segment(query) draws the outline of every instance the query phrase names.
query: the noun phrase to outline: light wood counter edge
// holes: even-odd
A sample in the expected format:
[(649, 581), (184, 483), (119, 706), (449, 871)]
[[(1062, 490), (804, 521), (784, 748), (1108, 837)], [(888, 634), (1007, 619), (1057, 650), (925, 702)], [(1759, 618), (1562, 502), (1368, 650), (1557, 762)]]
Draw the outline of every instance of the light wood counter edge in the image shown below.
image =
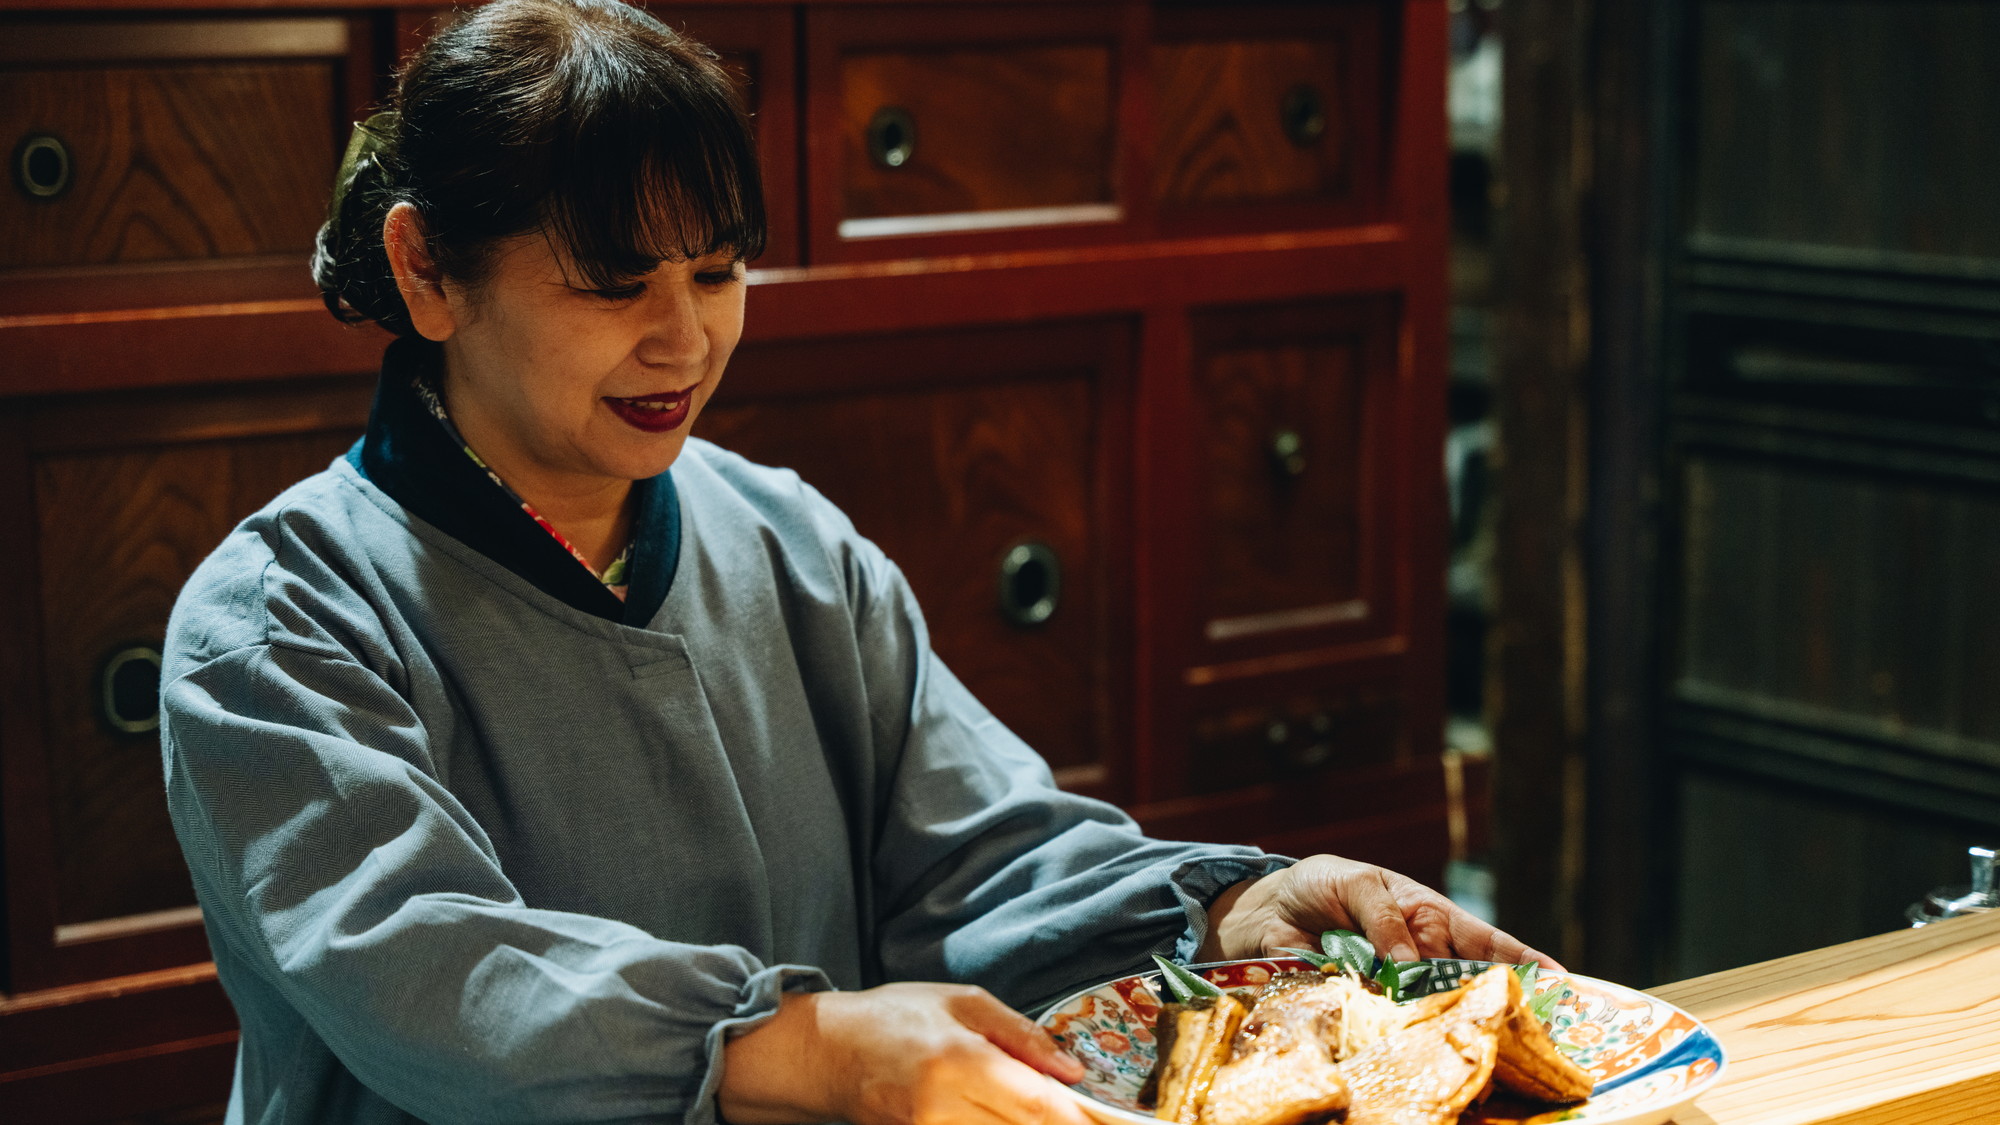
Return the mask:
[(1675, 1120), (1681, 1125), (1946, 1125), (2000, 1122), (2000, 911), (1891, 933), (1658, 987), (1648, 991), (1701, 1019), (1720, 1040), (1728, 1057), (1723, 1081)]

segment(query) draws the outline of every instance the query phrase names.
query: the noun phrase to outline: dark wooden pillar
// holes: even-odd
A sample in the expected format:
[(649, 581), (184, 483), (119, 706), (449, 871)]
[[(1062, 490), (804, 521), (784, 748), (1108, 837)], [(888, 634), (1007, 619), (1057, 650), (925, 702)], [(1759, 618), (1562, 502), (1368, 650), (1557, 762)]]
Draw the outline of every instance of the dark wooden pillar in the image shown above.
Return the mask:
[(1578, 902), (1582, 878), (1588, 659), (1584, 543), (1588, 496), (1589, 400), (1585, 383), (1591, 360), (1590, 282), (1583, 221), (1592, 182), (1591, 120), (1586, 51), (1595, 0), (1508, 0), (1501, 13), (1505, 58), (1494, 340), (1497, 607), (1489, 644), (1489, 714), (1495, 741), (1496, 904), (1502, 927), (1568, 963), (1584, 955)]

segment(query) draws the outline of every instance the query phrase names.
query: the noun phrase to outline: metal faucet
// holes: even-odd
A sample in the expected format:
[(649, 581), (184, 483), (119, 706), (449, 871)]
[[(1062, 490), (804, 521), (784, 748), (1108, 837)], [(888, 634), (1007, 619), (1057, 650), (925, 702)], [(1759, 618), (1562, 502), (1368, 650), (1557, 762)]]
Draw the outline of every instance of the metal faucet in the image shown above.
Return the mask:
[(1913, 928), (1958, 915), (1983, 912), (2000, 908), (2000, 893), (1996, 893), (1994, 885), (1995, 852), (1994, 848), (1974, 846), (1968, 849), (1971, 869), (1971, 886), (1952, 886), (1939, 888), (1906, 909), (1905, 915)]

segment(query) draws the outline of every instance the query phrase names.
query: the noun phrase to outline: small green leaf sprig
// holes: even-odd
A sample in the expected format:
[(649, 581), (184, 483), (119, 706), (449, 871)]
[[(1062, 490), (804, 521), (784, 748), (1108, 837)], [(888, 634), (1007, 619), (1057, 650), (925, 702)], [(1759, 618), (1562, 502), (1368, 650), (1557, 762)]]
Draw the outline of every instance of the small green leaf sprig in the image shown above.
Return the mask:
[(1321, 969), (1332, 966), (1366, 980), (1372, 980), (1387, 998), (1400, 1004), (1416, 998), (1416, 989), (1432, 974), (1434, 966), (1422, 960), (1399, 962), (1379, 954), (1365, 937), (1352, 931), (1330, 930), (1322, 934), (1321, 942), (1323, 953), (1297, 948), (1283, 948), (1278, 951), (1295, 955)]
[(1197, 997), (1219, 997), (1224, 994), (1220, 988), (1208, 980), (1180, 965), (1154, 953), (1153, 958), (1161, 969), (1163, 982), (1172, 994), (1175, 1002), (1185, 1004)]
[[(1430, 977), (1435, 967), (1425, 960), (1398, 962), (1379, 954), (1364, 936), (1347, 930), (1324, 931), (1320, 940), (1323, 952), (1285, 946), (1274, 951), (1295, 956), (1322, 970), (1332, 967), (1365, 980), (1373, 981), (1388, 999), (1401, 1004), (1417, 998), (1416, 989)], [(1163, 981), (1178, 1003), (1186, 1003), (1198, 996), (1222, 996), (1222, 989), (1201, 976), (1156, 954), (1153, 958), (1160, 967)], [(1561, 984), (1538, 995), (1533, 992), (1540, 968), (1530, 962), (1510, 967), (1520, 980), (1531, 1013), (1546, 1027), (1553, 1022), (1555, 1009), (1570, 990)]]

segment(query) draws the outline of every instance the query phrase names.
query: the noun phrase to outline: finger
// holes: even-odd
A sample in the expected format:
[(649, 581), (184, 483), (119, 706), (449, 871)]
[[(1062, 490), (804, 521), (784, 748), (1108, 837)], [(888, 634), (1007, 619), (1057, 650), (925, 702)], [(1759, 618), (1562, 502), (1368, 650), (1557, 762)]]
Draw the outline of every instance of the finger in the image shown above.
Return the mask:
[(1386, 879), (1397, 899), (1406, 923), (1421, 956), (1436, 957), (1463, 956), (1464, 946), (1459, 943), (1462, 922), (1476, 920), (1437, 891), (1405, 876), (1390, 872)]
[(1014, 1125), (1091, 1125), (1091, 1119), (1064, 1090), (1049, 1078), (1018, 1061), (995, 1052), (991, 1062), (981, 1073), (970, 1075), (960, 1091), (966, 1102), (996, 1119)]
[(983, 1037), (1008, 1055), (1069, 1085), (1082, 1080), (1086, 1069), (1081, 1062), (1061, 1049), (1043, 1028), (981, 989), (968, 989), (953, 1006), (953, 1014), (967, 1028)]
[(1384, 957), (1399, 961), (1415, 960), (1418, 956), (1418, 948), (1396, 896), (1385, 880), (1382, 869), (1364, 865), (1343, 879), (1339, 898), (1347, 912), (1371, 943)]

